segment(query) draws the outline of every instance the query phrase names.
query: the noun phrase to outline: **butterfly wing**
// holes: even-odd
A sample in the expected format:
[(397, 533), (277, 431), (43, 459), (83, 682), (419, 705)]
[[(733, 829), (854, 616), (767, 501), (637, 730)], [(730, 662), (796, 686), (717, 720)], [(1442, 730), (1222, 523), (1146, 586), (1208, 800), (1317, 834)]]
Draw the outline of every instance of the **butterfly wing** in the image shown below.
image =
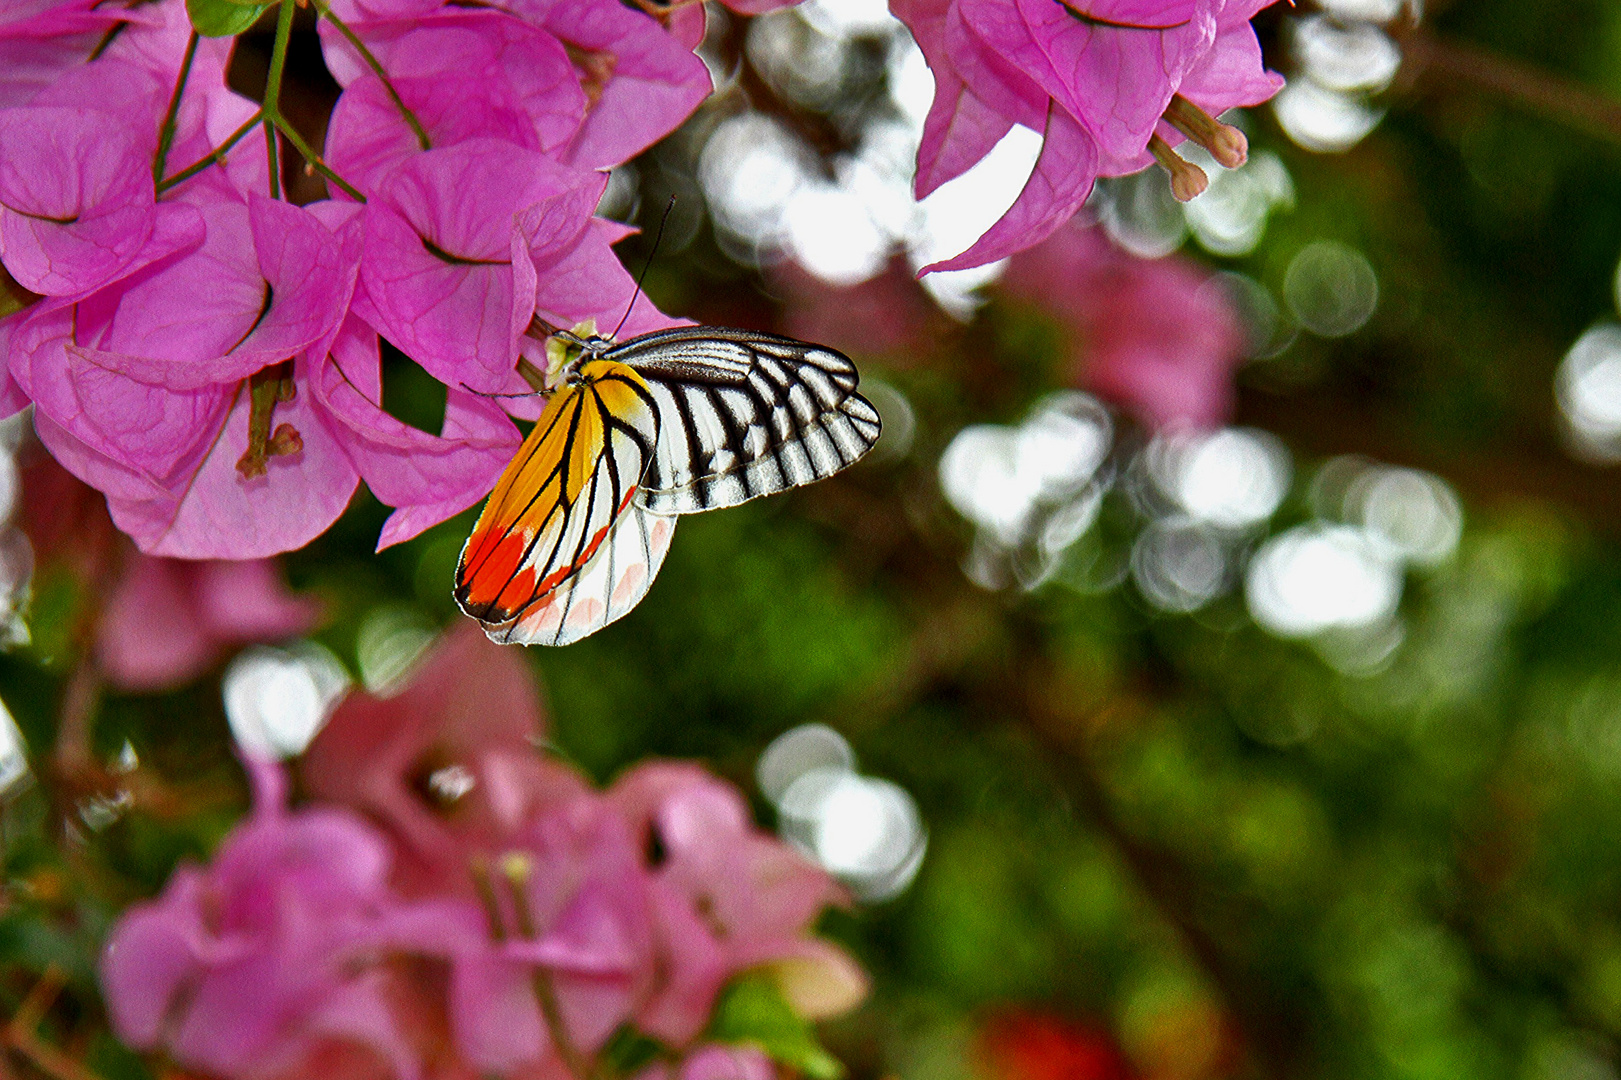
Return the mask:
[[(583, 636), (622, 614), (640, 598), (663, 556), (654, 559), (656, 523), (643, 520), (627, 531), (621, 528), (658, 442), (659, 421), (656, 404), (646, 383), (632, 369), (610, 361), (594, 360), (579, 367), (579, 380), (559, 388), (492, 492), (461, 554), (454, 594), (460, 606), (498, 640), (526, 641), (528, 616), (567, 597), (554, 637)], [(635, 550), (640, 549), (646, 577), (626, 604), (625, 578)]]
[(628, 612), (644, 597), (668, 550), (677, 518), (652, 513), (632, 503), (614, 524), (606, 540), (577, 573), (562, 582), (509, 623), (498, 625), (484, 624), (487, 635), (498, 643), (565, 645), (595, 632)]
[(834, 350), (773, 335), (719, 327), (687, 327), (644, 335), (614, 347), (604, 355), (633, 368), (646, 379), (657, 405), (661, 426), (654, 456), (636, 499), (639, 505), (658, 513), (686, 513), (725, 507), (821, 479), (855, 462), (875, 444), (881, 427), (876, 409), (855, 391), (859, 375), (849, 359)]

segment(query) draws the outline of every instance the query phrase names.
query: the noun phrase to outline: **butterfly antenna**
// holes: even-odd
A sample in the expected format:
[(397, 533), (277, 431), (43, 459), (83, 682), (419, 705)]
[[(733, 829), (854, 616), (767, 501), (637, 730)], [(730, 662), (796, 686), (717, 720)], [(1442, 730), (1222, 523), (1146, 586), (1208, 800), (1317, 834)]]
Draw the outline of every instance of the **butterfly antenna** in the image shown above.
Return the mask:
[(547, 396), (544, 391), (534, 391), (511, 393), (501, 393), (478, 391), (464, 382), (460, 382), (460, 387), (467, 392), (482, 397), (492, 399), (517, 398), (540, 396)]
[(652, 249), (637, 279), (632, 298), (625, 313), (609, 338), (617, 338), (620, 330), (628, 319), (642, 291), (642, 287), (662, 239), (668, 220), (676, 200), (676, 195), (672, 193), (664, 210)]

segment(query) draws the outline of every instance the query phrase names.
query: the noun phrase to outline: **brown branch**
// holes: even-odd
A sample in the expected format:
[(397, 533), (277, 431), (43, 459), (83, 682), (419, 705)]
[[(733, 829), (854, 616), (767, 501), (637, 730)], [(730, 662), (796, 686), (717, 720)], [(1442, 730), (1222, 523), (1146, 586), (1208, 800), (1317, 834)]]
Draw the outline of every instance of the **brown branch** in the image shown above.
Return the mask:
[(5, 1044), (25, 1057), (42, 1072), (56, 1080), (100, 1080), (80, 1063), (42, 1039), (38, 1033), (38, 1026), (64, 986), (66, 979), (60, 968), (52, 963), (30, 991), (4, 1030)]
[(1495, 94), (1535, 114), (1612, 142), (1621, 143), (1621, 102), (1571, 80), (1468, 43), (1438, 37), (1420, 28), (1399, 37), (1404, 56), (1404, 75), (1411, 80), (1426, 80), (1435, 88), (1451, 88), (1461, 84)]

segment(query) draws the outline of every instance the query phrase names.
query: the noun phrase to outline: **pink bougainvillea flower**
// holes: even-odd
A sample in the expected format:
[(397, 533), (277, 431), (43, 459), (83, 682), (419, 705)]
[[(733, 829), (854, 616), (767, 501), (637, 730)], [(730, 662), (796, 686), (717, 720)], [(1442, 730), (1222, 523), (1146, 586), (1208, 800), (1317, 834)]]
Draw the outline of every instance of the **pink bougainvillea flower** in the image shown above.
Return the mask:
[(741, 794), (694, 765), (658, 764), (632, 770), (606, 793), (596, 793), (578, 773), (538, 753), (542, 731), (533, 678), (521, 658), (487, 641), (470, 623), (450, 633), (418, 667), (405, 689), (389, 698), (352, 693), (312, 743), (302, 773), (313, 794), (363, 810), (395, 839), (399, 856), (393, 880), (406, 896), (483, 895), (500, 924), (451, 946), (451, 1019), (462, 1056), (480, 1069), (500, 1071), (557, 1062), (535, 994), (537, 974), (552, 988), (572, 1047), (590, 1054), (625, 1021), (680, 1048), (703, 1031), (724, 982), (745, 969), (767, 967), (802, 1014), (819, 1017), (849, 1008), (865, 991), (865, 978), (848, 955), (809, 934), (817, 914), (844, 894), (825, 872), (750, 824)]
[(475, 625), (460, 620), (419, 664), (403, 691), (384, 698), (358, 690), (349, 695), (312, 742), (303, 760), (303, 778), (314, 795), (362, 810), (383, 825), (398, 844), (395, 883), (409, 895), (450, 892), (475, 896), (469, 860), (478, 855), (493, 863), (511, 835), (545, 807), (578, 799), (590, 790), (577, 773), (536, 752), (536, 744), (546, 735), (537, 684), (523, 657), (490, 642)]
[(1006, 215), (966, 252), (924, 270), (958, 269), (990, 262), (1036, 244), (1068, 220), (1086, 200), (1094, 177), (1135, 171), (1156, 160), (1171, 170), (1173, 191), (1185, 200), (1204, 190), (1204, 174), (1174, 153), (1172, 145), (1183, 137), (1195, 139), (1225, 165), (1241, 164), (1248, 150), (1241, 132), (1212, 118), (1228, 108), (1263, 102), (1281, 86), (1281, 79), (1264, 71), (1250, 18), (1271, 0), (895, 0), (891, 8), (912, 30), (936, 78), (936, 92), (920, 147), (916, 186), (920, 198), (978, 162), (1015, 123), (1044, 133), (1044, 144), (1029, 181)]
[(394, 926), (438, 920), (443, 927), (462, 923), (464, 911), (446, 906), (409, 909), (387, 886), (391, 855), (384, 839), (349, 811), (331, 807), (285, 810), (285, 778), (276, 764), (248, 761), (254, 784), (254, 813), (225, 839), (209, 867), (181, 866), (158, 899), (129, 907), (114, 926), (101, 957), (100, 976), (114, 1030), (133, 1047), (165, 1049), (179, 1065), (233, 1079), (278, 1076), (331, 1039), (362, 1044), (388, 1062), (397, 1077), (408, 1080), (422, 1071), (382, 994), (378, 971), (364, 971), (358, 962), (389, 946), (411, 948), (391, 940)]
[(220, 660), (229, 647), (253, 641), (277, 641), (309, 630), (319, 617), (319, 605), (312, 599), (292, 595), (274, 563), (268, 560), (234, 561), (193, 561), (156, 558), (133, 553), (105, 602), (97, 629), (97, 657), (100, 670), (114, 688), (136, 691), (162, 690), (187, 683)]
[[(564, 328), (597, 316), (612, 326), (633, 296), (634, 283), (609, 246), (629, 230), (591, 216), (606, 183), (606, 175), (561, 165), (542, 154), (494, 139), (476, 139), (413, 156), (388, 174), (364, 210), (365, 247), (356, 312), (442, 382), (483, 393), (513, 393), (529, 389), (515, 371), (521, 343), (536, 315)], [(671, 324), (641, 298), (625, 327), (630, 334)]]
[[(522, 72), (509, 66), (526, 52), (542, 48), (531, 40), (512, 50), (523, 38), (487, 12), (470, 13), (449, 7), (428, 11), (415, 0), (358, 0), (349, 12), (341, 11), (391, 76), (400, 69), (409, 77), (439, 70), (436, 61), (413, 51), (422, 45), (406, 43), (413, 32), (432, 33), (442, 26), (463, 28), (487, 37), (482, 46), (464, 42), (455, 48), (498, 54), (500, 69), (475, 68), (482, 75), (496, 69), (498, 86), (486, 90), (480, 100), (517, 107), (529, 120), (549, 152), (565, 121), (573, 126), (554, 152), (560, 160), (589, 170), (620, 165), (678, 127), (707, 96), (712, 86), (706, 66), (691, 52), (702, 32), (702, 18), (696, 11), (672, 14), (672, 35), (654, 17), (613, 0), (505, 0), (497, 5), (567, 48), (571, 89), (552, 83), (556, 67), (551, 52), (535, 72)], [(328, 68), (345, 87), (365, 78), (370, 69), (338, 32), (322, 26)], [(506, 122), (494, 116), (468, 117), (450, 121), (457, 138), (468, 137), (467, 124), (494, 125)], [(452, 93), (445, 106), (429, 106), (434, 111), (474, 98)], [(375, 130), (391, 130), (393, 123), (377, 114)], [(395, 50), (404, 48), (407, 54), (396, 59)], [(464, 88), (477, 97), (477, 87)]]
[[(390, 85), (419, 122), (431, 147), (442, 148), (477, 137), (499, 138), (526, 149), (556, 154), (565, 148), (579, 130), (588, 102), (565, 47), (556, 37), (505, 12), (452, 10), (416, 23), (392, 40), (378, 38), (372, 46), (388, 69)], [(347, 86), (334, 109), (328, 129), (329, 165), (362, 190), (369, 193), (386, 170), (424, 148), (380, 78), (367, 68)], [(327, 42), (328, 55), (344, 56), (351, 46), (334, 33)]]
[(607, 794), (645, 840), (655, 835), (665, 855), (655, 873), (659, 890), (657, 910), (668, 936), (680, 944), (662, 993), (650, 994), (637, 1017), (642, 1028), (680, 1045), (695, 1036), (706, 1021), (716, 993), (729, 977), (748, 968), (770, 964), (788, 997), (803, 1015), (818, 1017), (845, 1011), (866, 995), (866, 981), (858, 966), (839, 949), (806, 936), (814, 920), (827, 905), (846, 901), (845, 893), (829, 875), (792, 849), (754, 827), (740, 792), (694, 765), (656, 762), (631, 770)]
[(308, 386), (308, 352), (323, 357), (339, 327), (354, 285), (354, 256), (309, 211), (253, 195), (244, 201), (218, 180), (159, 205), (152, 234), (124, 277), (81, 299), (41, 302), (12, 332), (11, 373), (37, 406), (36, 429), (52, 454), (75, 474), (106, 493), (113, 519), (146, 553), (191, 558), (252, 558), (294, 549), (321, 533), (342, 512), (358, 483), (358, 474), (300, 386)]
[(1101, 230), (1078, 221), (1060, 230), (1043, 244), (1014, 258), (1000, 286), (1007, 294), (1040, 305), (1065, 324), (1070, 333), (1075, 377), (1079, 383), (1131, 410), (1141, 421), (1157, 428), (1218, 426), (1230, 413), (1233, 402), (1233, 376), (1243, 357), (1244, 336), (1237, 315), (1207, 274), (1192, 263), (1174, 256), (1156, 260), (1143, 260), (1114, 248)]
[[(622, 164), (674, 130), (696, 109), (713, 88), (707, 68), (692, 51), (696, 39), (683, 40), (667, 32), (653, 17), (614, 0), (504, 0), (501, 5), (553, 34), (570, 47), (581, 82), (590, 104), (583, 125), (565, 153), (565, 161), (584, 168), (604, 168)], [(689, 29), (702, 24), (692, 20), (679, 23)]]

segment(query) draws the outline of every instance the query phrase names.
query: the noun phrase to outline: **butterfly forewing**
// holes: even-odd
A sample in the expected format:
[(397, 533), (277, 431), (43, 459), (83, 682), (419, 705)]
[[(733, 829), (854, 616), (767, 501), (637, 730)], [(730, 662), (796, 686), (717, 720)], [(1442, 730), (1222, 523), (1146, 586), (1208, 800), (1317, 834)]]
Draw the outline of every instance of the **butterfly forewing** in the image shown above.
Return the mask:
[(875, 444), (881, 426), (875, 409), (854, 391), (859, 377), (853, 364), (841, 354), (819, 346), (762, 333), (714, 327), (690, 327), (646, 335), (610, 349), (605, 355), (632, 367), (647, 379), (662, 423), (656, 450), (636, 501), (657, 513), (686, 513), (729, 506), (823, 478), (854, 462)]
[[(608, 540), (626, 513), (651, 462), (659, 431), (658, 407), (644, 381), (633, 370), (613, 361), (597, 359), (581, 365), (575, 379), (554, 393), (542, 415), (493, 491), (463, 550), (457, 573), (455, 596), (462, 609), (485, 625), (492, 636), (517, 633), (531, 612), (566, 587), (573, 606), (596, 599), (603, 612), (629, 610), (611, 603), (633, 549)], [(591, 586), (608, 592), (593, 598), (579, 579), (598, 560), (618, 563), (618, 574), (590, 576)]]

